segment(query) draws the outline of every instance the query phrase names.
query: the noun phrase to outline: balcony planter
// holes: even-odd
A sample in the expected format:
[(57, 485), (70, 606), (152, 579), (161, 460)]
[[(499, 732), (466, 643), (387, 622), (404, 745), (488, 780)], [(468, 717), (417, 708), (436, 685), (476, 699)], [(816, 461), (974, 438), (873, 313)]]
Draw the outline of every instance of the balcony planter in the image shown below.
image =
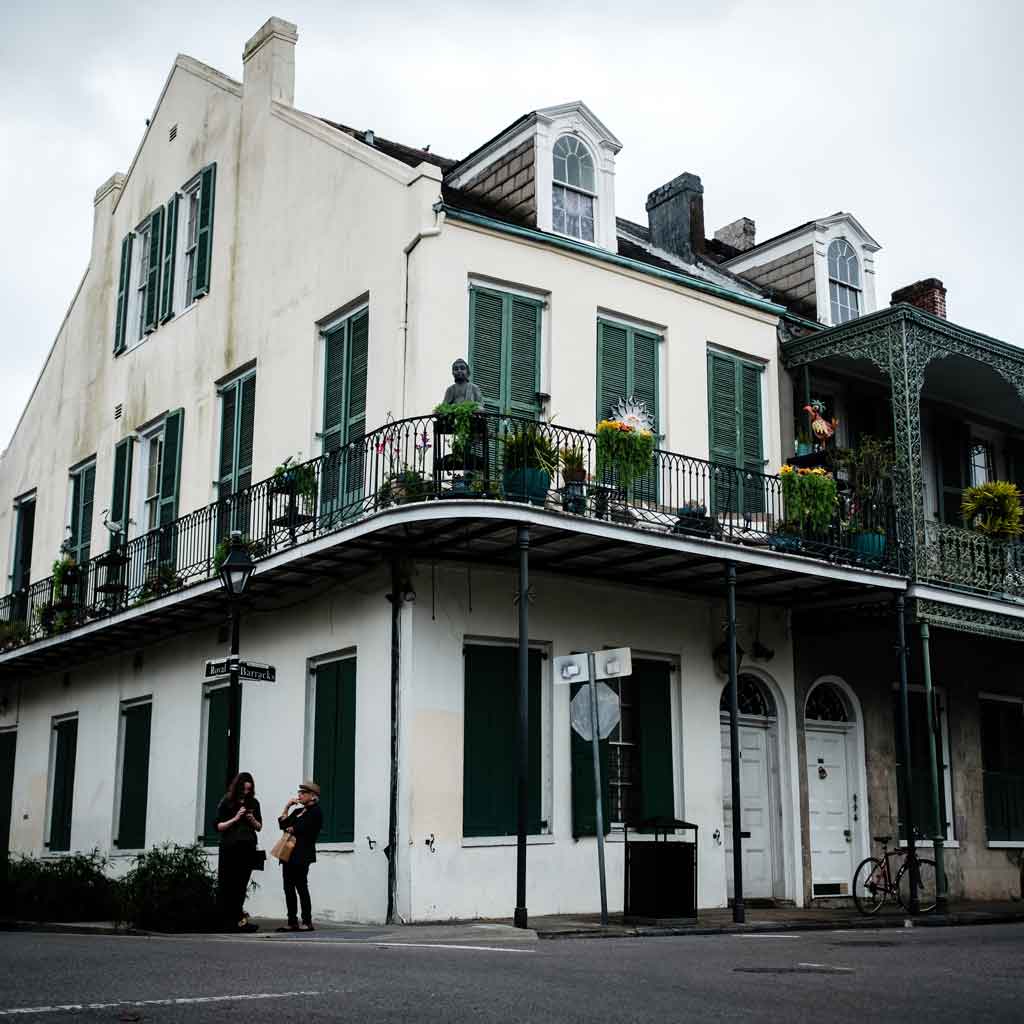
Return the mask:
[(503, 477), (504, 491), (507, 499), (515, 501), (528, 502), (535, 505), (544, 506), (550, 486), (550, 475), (546, 470), (529, 467), (517, 469), (505, 470)]
[(586, 484), (583, 480), (578, 481), (565, 479), (561, 494), (561, 501), (563, 510), (574, 514), (585, 515), (587, 510)]
[(775, 533), (771, 534), (768, 539), (769, 547), (773, 550), (785, 553), (800, 553), (803, 548), (803, 538), (796, 524), (788, 521), (780, 523)]
[(672, 527), (672, 532), (692, 536), (709, 537), (717, 535), (720, 531), (717, 520), (713, 517), (706, 516), (706, 505), (695, 503), (689, 503), (677, 509), (677, 521)]
[(881, 563), (884, 557), (886, 546), (886, 537), (884, 533), (870, 532), (857, 532), (852, 535), (851, 542), (852, 551), (857, 554), (859, 560), (870, 563)]

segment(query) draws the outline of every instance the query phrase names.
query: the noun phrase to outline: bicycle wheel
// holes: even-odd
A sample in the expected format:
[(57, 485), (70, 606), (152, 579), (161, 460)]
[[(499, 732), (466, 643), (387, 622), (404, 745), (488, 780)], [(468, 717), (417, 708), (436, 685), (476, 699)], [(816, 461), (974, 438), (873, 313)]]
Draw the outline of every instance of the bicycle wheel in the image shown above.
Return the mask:
[[(934, 860), (918, 858), (918, 897), (919, 909), (921, 913), (927, 913), (934, 909), (936, 904), (937, 882), (936, 870)], [(904, 909), (909, 911), (910, 901), (910, 872), (908, 863), (906, 859), (897, 874), (896, 887), (900, 904)]]
[(885, 869), (882, 861), (874, 857), (867, 857), (859, 864), (854, 875), (852, 894), (857, 908), (862, 914), (869, 915), (876, 913), (885, 902), (887, 894), (885, 882)]

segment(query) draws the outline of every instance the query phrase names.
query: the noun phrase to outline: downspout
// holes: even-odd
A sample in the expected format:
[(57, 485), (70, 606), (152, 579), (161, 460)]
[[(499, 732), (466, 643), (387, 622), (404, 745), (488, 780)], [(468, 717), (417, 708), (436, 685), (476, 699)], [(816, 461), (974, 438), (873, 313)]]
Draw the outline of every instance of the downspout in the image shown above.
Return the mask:
[[(405, 418), (407, 414), (407, 393), (408, 321), (410, 265), (410, 257), (422, 239), (436, 237), (441, 234), (441, 226), (436, 226), (419, 231), (404, 248), (405, 260), (405, 267), (403, 285), (403, 318), (401, 323), (402, 339), (402, 382), (400, 414), (400, 418)], [(435, 222), (443, 215), (435, 206)]]
[(391, 606), (390, 737), (390, 772), (388, 846), (385, 851), (388, 862), (386, 923), (393, 924), (398, 922), (396, 911), (397, 881), (397, 862), (399, 833), (398, 816), (399, 774), (399, 737), (401, 638), (401, 611), (403, 596), (398, 560), (394, 558), (391, 564), (391, 591), (387, 596)]

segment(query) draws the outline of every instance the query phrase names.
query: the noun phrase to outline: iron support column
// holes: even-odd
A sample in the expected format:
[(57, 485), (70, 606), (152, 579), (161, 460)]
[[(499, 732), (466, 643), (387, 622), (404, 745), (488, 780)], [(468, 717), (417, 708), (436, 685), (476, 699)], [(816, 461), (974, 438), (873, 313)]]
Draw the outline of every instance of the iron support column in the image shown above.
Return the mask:
[(930, 665), (930, 637), (929, 624), (923, 621), (919, 624), (922, 652), (922, 666), (927, 709), (930, 769), (933, 809), (933, 840), (936, 871), (936, 911), (943, 914), (947, 905), (947, 895), (944, 865), (944, 809), (941, 799), (938, 754), (939, 739), (936, 734), (938, 719)]
[(745, 907), (743, 894), (741, 800), (739, 735), (738, 728), (738, 673), (736, 615), (736, 569), (734, 563), (728, 563), (726, 569), (727, 609), (727, 639), (729, 686), (731, 786), (734, 890), (733, 909), (734, 922), (741, 923), (745, 922)]
[(227, 780), (228, 784), (239, 773), (240, 745), (240, 705), (241, 701), (239, 673), (239, 648), (240, 626), (239, 604), (237, 599), (233, 598), (229, 600), (231, 644), (229, 662), (229, 699), (228, 732)]
[(588, 669), (591, 712), (591, 742), (595, 792), (595, 823), (598, 857), (601, 921), (602, 926), (606, 926), (608, 922), (604, 830), (603, 794), (600, 761), (600, 745), (596, 660), (592, 650), (588, 655)]
[[(904, 811), (904, 825), (909, 859), (913, 864), (916, 851), (913, 806), (908, 674), (905, 628), (905, 597), (900, 593), (896, 599), (898, 667), (899, 673), (901, 734), (903, 751)], [(913, 867), (909, 872), (910, 884), (910, 899), (909, 912), (913, 915), (919, 914), (918, 883), (918, 873)]]
[(529, 527), (521, 524), (517, 529), (517, 544), (519, 552), (518, 649), (518, 673), (517, 784), (517, 842), (515, 927), (528, 928), (526, 900), (526, 874), (528, 807), (529, 735), (529, 599), (528, 593)]
[(385, 851), (388, 860), (387, 877), (387, 924), (396, 923), (398, 827), (399, 750), (400, 672), (400, 662), (402, 586), (397, 558), (391, 562), (391, 647), (390, 712), (391, 718), (389, 816), (388, 845)]

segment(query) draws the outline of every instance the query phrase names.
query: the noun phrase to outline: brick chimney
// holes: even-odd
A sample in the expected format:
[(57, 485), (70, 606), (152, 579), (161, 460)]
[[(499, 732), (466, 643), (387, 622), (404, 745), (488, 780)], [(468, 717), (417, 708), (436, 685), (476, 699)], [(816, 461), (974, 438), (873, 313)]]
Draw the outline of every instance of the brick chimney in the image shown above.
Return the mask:
[(686, 172), (650, 193), (646, 201), (651, 241), (653, 245), (691, 261), (704, 250), (703, 187), (699, 176)]
[(714, 239), (739, 251), (744, 252), (754, 247), (755, 243), (755, 222), (751, 219), (744, 216), (715, 231)]
[(946, 289), (941, 280), (934, 278), (929, 278), (914, 283), (894, 291), (891, 295), (891, 301), (893, 305), (900, 303), (908, 303), (939, 317), (946, 319)]

